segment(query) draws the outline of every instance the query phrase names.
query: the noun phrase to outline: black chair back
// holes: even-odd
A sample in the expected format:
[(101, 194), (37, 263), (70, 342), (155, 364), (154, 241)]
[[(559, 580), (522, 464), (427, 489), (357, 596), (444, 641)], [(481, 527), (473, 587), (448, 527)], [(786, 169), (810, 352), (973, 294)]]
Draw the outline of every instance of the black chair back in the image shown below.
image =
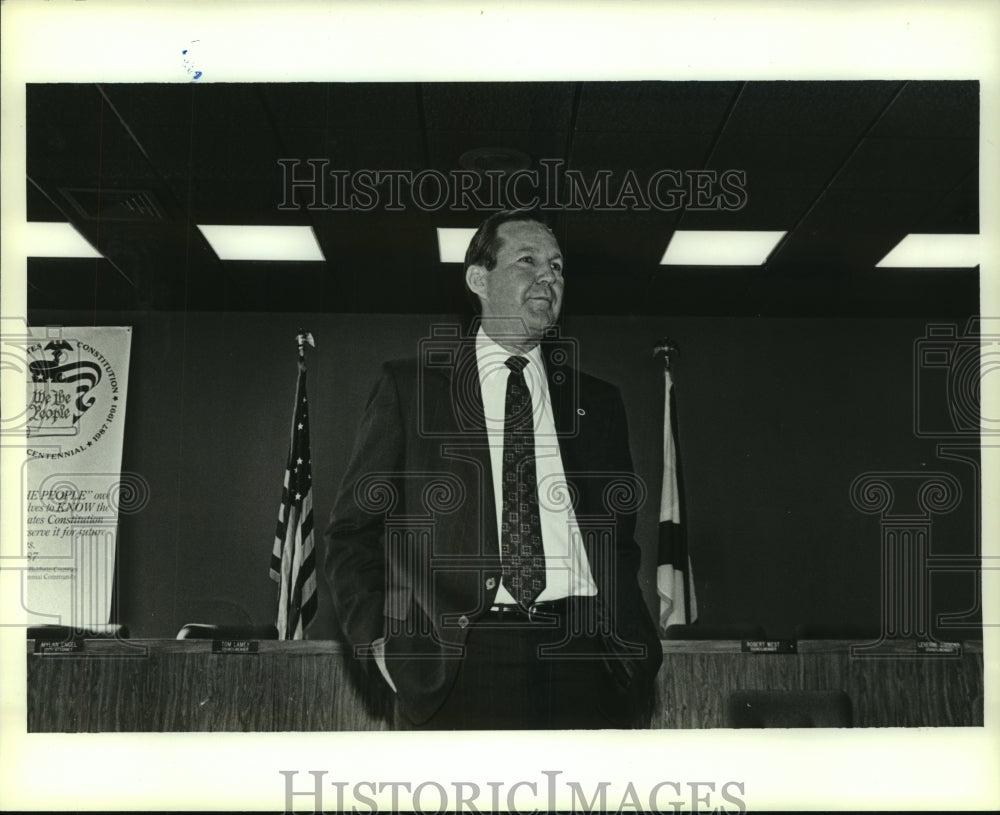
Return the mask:
[(804, 728), (851, 727), (853, 723), (853, 707), (849, 696), (843, 690), (799, 691), (786, 690), (770, 691), (745, 690), (733, 692), (728, 699), (727, 718), (731, 728)]
[(255, 625), (218, 625), (193, 623), (182, 626), (177, 635), (176, 639), (253, 640), (273, 640), (278, 639), (278, 632), (275, 624)]
[(705, 625), (694, 623), (692, 624), (677, 624), (669, 626), (665, 629), (665, 639), (672, 640), (761, 640), (765, 639), (764, 627), (756, 624), (727, 624)]

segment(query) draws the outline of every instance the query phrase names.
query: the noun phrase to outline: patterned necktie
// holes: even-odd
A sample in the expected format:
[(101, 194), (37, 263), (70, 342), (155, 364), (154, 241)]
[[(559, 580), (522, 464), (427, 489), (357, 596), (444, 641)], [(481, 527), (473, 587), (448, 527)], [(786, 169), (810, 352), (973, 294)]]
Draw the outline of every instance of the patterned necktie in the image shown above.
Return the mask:
[(533, 431), (533, 414), (531, 398), (523, 373), (528, 361), (525, 357), (513, 356), (504, 362), (511, 372), (508, 377), (506, 394), (502, 478), (503, 515), (501, 526), (501, 549), (503, 582), (520, 607), (528, 609), (545, 587), (545, 562), (539, 514)]

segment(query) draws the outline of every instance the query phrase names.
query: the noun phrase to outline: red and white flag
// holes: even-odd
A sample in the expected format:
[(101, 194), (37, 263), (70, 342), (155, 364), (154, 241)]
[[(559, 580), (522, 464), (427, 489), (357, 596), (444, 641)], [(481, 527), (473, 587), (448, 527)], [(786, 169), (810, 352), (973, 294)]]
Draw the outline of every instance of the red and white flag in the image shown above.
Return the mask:
[(664, 629), (670, 625), (693, 623), (697, 618), (697, 611), (694, 584), (682, 512), (682, 487), (677, 440), (677, 423), (672, 380), (669, 368), (665, 368), (665, 384), (663, 438), (663, 470), (658, 539), (657, 591), (660, 598), (659, 625)]

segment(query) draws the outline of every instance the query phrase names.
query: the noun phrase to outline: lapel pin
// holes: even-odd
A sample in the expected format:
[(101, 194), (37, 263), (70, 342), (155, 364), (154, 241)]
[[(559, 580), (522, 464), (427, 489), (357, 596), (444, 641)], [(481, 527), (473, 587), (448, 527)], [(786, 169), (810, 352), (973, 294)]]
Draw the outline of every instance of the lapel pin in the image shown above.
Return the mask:
[(586, 415), (586, 411), (582, 408), (577, 408), (577, 411), (576, 411), (579, 416), (583, 416)]

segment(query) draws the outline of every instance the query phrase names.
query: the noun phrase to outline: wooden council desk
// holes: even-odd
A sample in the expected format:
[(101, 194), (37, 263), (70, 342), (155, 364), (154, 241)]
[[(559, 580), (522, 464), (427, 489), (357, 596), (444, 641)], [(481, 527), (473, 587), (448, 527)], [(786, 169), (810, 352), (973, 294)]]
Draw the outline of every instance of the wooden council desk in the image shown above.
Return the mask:
[[(392, 722), (390, 695), (361, 693), (341, 644), (331, 641), (260, 641), (258, 653), (214, 653), (210, 640), (93, 640), (84, 640), (82, 652), (36, 654), (33, 639), (27, 643), (27, 732), (316, 731), (389, 730)], [(664, 663), (657, 679), (657, 707), (652, 728), (726, 728), (726, 699), (735, 690), (845, 690), (853, 703), (855, 727), (983, 726), (983, 643), (964, 643), (959, 655), (917, 653), (912, 642), (886, 644), (880, 656), (856, 656), (847, 641), (800, 641), (796, 653), (752, 653), (743, 651), (739, 641), (663, 641)]]

